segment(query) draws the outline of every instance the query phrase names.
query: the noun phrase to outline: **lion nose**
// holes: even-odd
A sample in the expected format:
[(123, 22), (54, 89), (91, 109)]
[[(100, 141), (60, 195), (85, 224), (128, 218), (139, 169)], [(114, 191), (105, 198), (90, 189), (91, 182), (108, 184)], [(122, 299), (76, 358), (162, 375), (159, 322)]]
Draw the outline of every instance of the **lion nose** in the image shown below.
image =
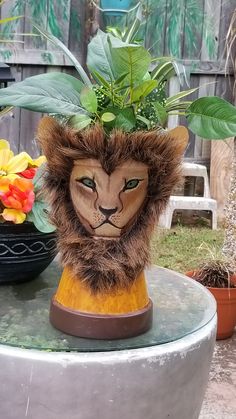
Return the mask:
[(99, 208), (99, 209), (101, 213), (107, 217), (109, 217), (116, 212), (118, 208), (117, 207), (115, 208), (109, 208), (109, 209), (101, 207), (100, 205)]

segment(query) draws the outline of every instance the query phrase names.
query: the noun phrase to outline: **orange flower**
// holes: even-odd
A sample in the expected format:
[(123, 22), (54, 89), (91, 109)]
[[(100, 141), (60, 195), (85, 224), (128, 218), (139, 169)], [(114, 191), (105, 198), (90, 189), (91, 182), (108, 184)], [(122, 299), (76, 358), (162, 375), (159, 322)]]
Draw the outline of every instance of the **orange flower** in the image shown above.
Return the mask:
[[(30, 180), (22, 178), (17, 178), (12, 181), (6, 178), (4, 179), (0, 179), (0, 200), (5, 207), (8, 208), (18, 210), (24, 213), (30, 212), (34, 203), (35, 195), (33, 191), (34, 187), (33, 183)], [(4, 217), (4, 213), (0, 214)]]
[(2, 214), (0, 214), (6, 221), (11, 221), (15, 224), (20, 224), (24, 222), (26, 218), (26, 214), (24, 212), (14, 209), (10, 209), (6, 208), (6, 210), (5, 208)]

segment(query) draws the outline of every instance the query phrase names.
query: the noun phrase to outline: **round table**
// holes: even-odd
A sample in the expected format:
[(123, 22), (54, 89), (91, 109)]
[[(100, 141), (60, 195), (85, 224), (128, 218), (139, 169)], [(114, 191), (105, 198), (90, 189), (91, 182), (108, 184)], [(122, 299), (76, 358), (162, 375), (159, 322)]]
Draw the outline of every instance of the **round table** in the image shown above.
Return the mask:
[(0, 418), (5, 419), (151, 419), (198, 419), (206, 387), (215, 340), (216, 326), (216, 306), (214, 298), (205, 288), (185, 276), (172, 271), (154, 266), (146, 274), (150, 293), (154, 307), (154, 316), (152, 330), (135, 338), (109, 341), (84, 339), (65, 335), (51, 326), (48, 317), (50, 299), (54, 293), (62, 271), (54, 261), (45, 272), (35, 280), (24, 284), (1, 286), (0, 299), (0, 368), (1, 374), (0, 407)]

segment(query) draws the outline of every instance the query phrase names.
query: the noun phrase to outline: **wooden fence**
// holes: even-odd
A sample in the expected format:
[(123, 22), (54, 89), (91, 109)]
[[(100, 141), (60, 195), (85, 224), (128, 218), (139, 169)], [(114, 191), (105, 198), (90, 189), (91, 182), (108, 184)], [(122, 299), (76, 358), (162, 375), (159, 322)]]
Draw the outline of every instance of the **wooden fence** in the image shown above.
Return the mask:
[[(229, 68), (225, 78), (225, 40), (232, 12), (235, 7), (235, 0), (143, 0), (146, 22), (143, 26), (140, 36), (144, 38), (145, 44), (154, 55), (175, 54), (181, 64), (187, 65), (190, 75), (190, 87), (200, 87), (191, 97), (195, 98), (202, 95), (219, 95), (232, 101), (232, 86)], [(79, 59), (83, 65), (86, 61), (86, 55), (87, 43), (99, 24), (103, 27), (109, 25), (124, 27), (131, 18), (133, 12), (125, 17), (108, 17), (94, 6), (92, 1), (78, 0), (8, 0), (1, 8), (1, 17), (23, 14), (32, 18), (59, 37)], [(61, 52), (48, 42), (38, 37), (20, 35), (32, 31), (29, 19), (25, 18), (11, 24), (10, 28), (4, 30), (5, 35), (10, 37), (12, 32), (16, 32), (15, 39), (24, 43), (2, 45), (0, 49), (0, 60), (11, 65), (13, 75), (17, 81), (23, 80), (27, 77), (45, 72), (58, 71), (74, 73), (70, 63)], [(37, 124), (42, 114), (16, 109), (11, 114), (2, 118), (0, 125), (1, 138), (9, 138), (14, 151), (26, 150), (34, 156), (38, 154), (38, 146), (34, 138)], [(203, 141), (191, 134), (191, 140), (185, 156), (187, 160), (199, 162), (209, 165), (211, 146), (210, 141)], [(170, 83), (169, 90), (171, 94), (175, 94), (181, 89), (186, 89), (186, 83), (181, 87), (177, 78), (173, 78)], [(174, 116), (169, 121), (170, 126), (178, 122)], [(132, 5), (138, 2), (133, 0)]]

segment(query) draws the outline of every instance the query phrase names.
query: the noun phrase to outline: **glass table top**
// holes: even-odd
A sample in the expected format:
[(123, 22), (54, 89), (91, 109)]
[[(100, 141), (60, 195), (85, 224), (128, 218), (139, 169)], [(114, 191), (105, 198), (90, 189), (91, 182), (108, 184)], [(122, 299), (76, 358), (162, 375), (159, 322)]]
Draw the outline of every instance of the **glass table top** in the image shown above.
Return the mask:
[(49, 321), (49, 312), (50, 300), (55, 291), (61, 275), (61, 269), (55, 260), (37, 279), (23, 284), (13, 285), (0, 285), (0, 344), (25, 348), (52, 351), (98, 352), (140, 348), (162, 344), (176, 340), (188, 335), (204, 326), (214, 317), (216, 310), (215, 301), (209, 292), (196, 282), (176, 272), (154, 266), (146, 273), (150, 296), (153, 302), (153, 326), (148, 332), (139, 336), (127, 339), (109, 341), (79, 338), (67, 335), (53, 328)]

